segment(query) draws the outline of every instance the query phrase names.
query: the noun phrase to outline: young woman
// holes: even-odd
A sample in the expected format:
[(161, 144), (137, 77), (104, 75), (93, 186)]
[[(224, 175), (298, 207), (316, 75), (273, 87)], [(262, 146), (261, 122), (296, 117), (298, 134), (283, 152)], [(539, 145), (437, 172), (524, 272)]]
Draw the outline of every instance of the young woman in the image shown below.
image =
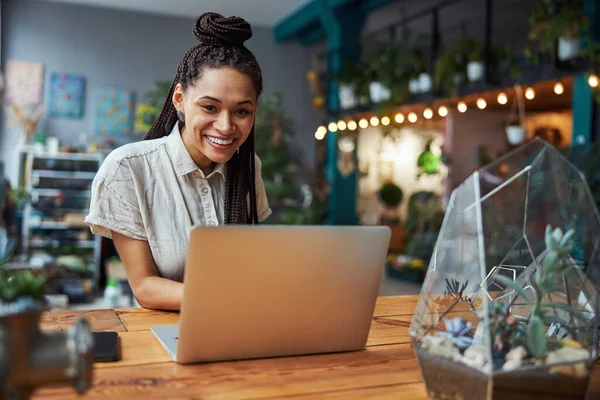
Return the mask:
[[(262, 221), (271, 213), (260, 173), (260, 160), (254, 154), (254, 124), (258, 99), (262, 90), (262, 74), (256, 59), (243, 43), (252, 37), (251, 27), (245, 20), (235, 17), (226, 18), (216, 13), (205, 13), (197, 19), (193, 32), (199, 43), (187, 52), (181, 61), (162, 111), (143, 141), (125, 145), (111, 152), (103, 163), (93, 183), (90, 211), (85, 220), (94, 234), (112, 238), (126, 271), (133, 293), (141, 306), (156, 309), (179, 310), (182, 298), (184, 269), (190, 230), (196, 225), (255, 224)], [(236, 251), (223, 242), (223, 248), (214, 251)]]

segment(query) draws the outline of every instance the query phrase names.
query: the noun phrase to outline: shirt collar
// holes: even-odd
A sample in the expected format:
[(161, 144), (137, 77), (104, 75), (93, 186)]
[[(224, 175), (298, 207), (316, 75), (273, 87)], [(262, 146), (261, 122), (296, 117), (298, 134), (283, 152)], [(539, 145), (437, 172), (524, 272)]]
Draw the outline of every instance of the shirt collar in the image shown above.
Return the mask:
[[(204, 176), (203, 172), (198, 168), (188, 151), (183, 142), (179, 128), (179, 121), (174, 126), (167, 138), (167, 144), (171, 154), (175, 170), (178, 176), (185, 175), (197, 170)], [(217, 173), (221, 174), (225, 179), (225, 164), (221, 163), (217, 163), (212, 173), (205, 177), (207, 178)]]

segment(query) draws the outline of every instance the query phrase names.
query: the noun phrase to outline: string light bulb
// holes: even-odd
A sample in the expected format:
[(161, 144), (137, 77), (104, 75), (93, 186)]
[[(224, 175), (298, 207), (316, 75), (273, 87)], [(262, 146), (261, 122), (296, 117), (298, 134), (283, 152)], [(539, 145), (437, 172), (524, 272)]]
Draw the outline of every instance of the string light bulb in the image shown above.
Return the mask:
[(336, 132), (338, 128), (336, 123), (334, 122), (332, 122), (328, 124), (328, 130), (331, 132)]
[(390, 118), (386, 116), (385, 116), (381, 118), (381, 124), (385, 126), (388, 126), (391, 122)]
[(364, 129), (368, 127), (369, 123), (368, 122), (365, 118), (362, 118), (359, 122), (359, 126)]
[(462, 101), (458, 103), (457, 108), (459, 112), (463, 113), (467, 111), (467, 106), (465, 102), (463, 101)]
[(600, 82), (600, 81), (597, 75), (593, 74), (591, 74), (588, 79), (588, 85), (589, 83), (590, 87), (595, 88), (599, 86)]
[(533, 100), (535, 97), (535, 90), (531, 87), (530, 87), (526, 89), (525, 93), (525, 97), (529, 100)]
[(433, 116), (433, 110), (430, 108), (426, 108), (423, 113), (424, 118), (429, 119), (431, 119)]
[(372, 116), (370, 120), (370, 124), (374, 127), (378, 126), (380, 121), (379, 120), (376, 116)]
[(338, 130), (342, 131), (346, 129), (347, 125), (345, 121), (341, 120), (339, 122), (338, 120), (337, 126)]
[(445, 106), (440, 106), (438, 110), (438, 114), (442, 117), (446, 117), (447, 116), (449, 112), (447, 107)]
[(416, 113), (412, 112), (408, 114), (408, 118), (409, 122), (414, 123), (416, 122), (418, 118)]
[(503, 105), (507, 104), (508, 100), (506, 93), (502, 92), (498, 95), (497, 99), (498, 103), (502, 105)]
[(318, 140), (323, 140), (327, 132), (327, 128), (324, 126), (319, 126), (316, 131), (315, 134), (315, 138)]
[(348, 122), (347, 127), (349, 130), (353, 131), (357, 129), (357, 123), (354, 121), (352, 120)]
[(482, 110), (486, 108), (487, 104), (487, 103), (484, 98), (479, 98), (476, 103), (478, 108)]
[(394, 118), (395, 122), (399, 124), (403, 123), (405, 118), (403, 114), (401, 113), (397, 113)]
[(557, 82), (554, 86), (554, 88), (553, 89), (555, 94), (560, 95), (564, 93), (564, 86), (561, 82)]

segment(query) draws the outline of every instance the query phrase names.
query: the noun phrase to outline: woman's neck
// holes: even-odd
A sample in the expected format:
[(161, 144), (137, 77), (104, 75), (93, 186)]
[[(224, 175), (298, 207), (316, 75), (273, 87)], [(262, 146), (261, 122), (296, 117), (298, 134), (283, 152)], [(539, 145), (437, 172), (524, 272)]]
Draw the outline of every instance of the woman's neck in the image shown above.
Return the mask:
[(188, 152), (199, 169), (207, 176), (214, 171), (215, 163), (205, 156), (202, 152), (198, 150), (191, 139), (187, 137), (190, 135), (185, 134), (186, 127), (178, 122), (180, 124), (179, 128), (182, 140)]

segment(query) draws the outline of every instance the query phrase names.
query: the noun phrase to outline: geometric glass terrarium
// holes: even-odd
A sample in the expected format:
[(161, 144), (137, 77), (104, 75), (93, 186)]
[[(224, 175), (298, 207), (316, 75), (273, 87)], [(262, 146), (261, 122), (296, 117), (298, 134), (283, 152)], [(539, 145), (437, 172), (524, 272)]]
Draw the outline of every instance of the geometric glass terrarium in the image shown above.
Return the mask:
[(540, 139), (535, 139), (473, 174), (452, 193), (410, 328), (411, 339), (429, 397), (443, 399), (541, 399), (584, 398), (593, 366), (598, 356), (600, 281), (600, 217), (584, 176), (551, 145)]

